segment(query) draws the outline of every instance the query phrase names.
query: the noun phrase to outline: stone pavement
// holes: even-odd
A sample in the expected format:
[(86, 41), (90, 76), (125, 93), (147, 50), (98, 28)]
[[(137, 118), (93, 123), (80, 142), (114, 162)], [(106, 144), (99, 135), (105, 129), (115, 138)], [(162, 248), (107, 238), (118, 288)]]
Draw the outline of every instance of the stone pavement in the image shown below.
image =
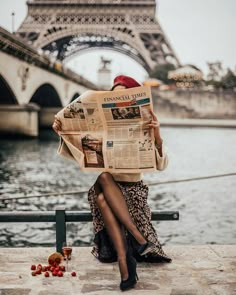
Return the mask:
[[(139, 280), (135, 288), (126, 292), (127, 294), (144, 295), (152, 295), (156, 294), (161, 295), (236, 295), (236, 245), (175, 245), (171, 246), (166, 246), (165, 250), (173, 259), (172, 263), (155, 264), (147, 263), (139, 263), (137, 270), (139, 276)], [(91, 248), (83, 247), (73, 247), (72, 259), (69, 264), (70, 269), (77, 272), (77, 277), (71, 277), (69, 273), (65, 273), (65, 277), (52, 277), (46, 278), (42, 275), (32, 277), (30, 268), (31, 264), (47, 264), (47, 259), (48, 255), (55, 251), (51, 248), (0, 248), (0, 295), (76, 295), (85, 294), (92, 295), (123, 294), (119, 289), (120, 276), (117, 263), (107, 264), (103, 264), (97, 261), (90, 253)]]

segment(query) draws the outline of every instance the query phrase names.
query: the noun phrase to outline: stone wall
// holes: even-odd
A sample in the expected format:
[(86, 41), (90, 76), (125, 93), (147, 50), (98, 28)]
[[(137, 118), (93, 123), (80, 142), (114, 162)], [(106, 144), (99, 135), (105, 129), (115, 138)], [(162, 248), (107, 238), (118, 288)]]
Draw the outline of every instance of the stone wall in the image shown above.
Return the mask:
[(228, 91), (217, 91), (213, 92), (196, 90), (182, 90), (162, 91), (158, 91), (158, 89), (153, 88), (152, 91), (155, 111), (158, 112), (160, 117), (177, 118), (204, 118), (227, 119), (236, 119), (236, 92)]
[(32, 137), (38, 137), (38, 115), (40, 108), (35, 104), (31, 103), (26, 105), (0, 105), (0, 134), (5, 134), (22, 135)]

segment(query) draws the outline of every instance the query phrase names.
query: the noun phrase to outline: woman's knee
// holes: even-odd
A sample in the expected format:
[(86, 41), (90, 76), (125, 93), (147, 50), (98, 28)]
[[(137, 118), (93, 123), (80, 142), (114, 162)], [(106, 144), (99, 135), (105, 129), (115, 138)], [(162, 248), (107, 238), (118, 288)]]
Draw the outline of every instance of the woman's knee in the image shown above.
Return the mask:
[(104, 172), (102, 173), (98, 176), (97, 181), (100, 185), (104, 185), (108, 184), (112, 181), (114, 181), (113, 176), (108, 172)]
[(98, 195), (96, 199), (96, 202), (98, 206), (99, 207), (101, 207), (99, 208), (103, 207), (107, 205), (106, 202), (105, 198), (103, 193), (102, 193), (98, 194)]

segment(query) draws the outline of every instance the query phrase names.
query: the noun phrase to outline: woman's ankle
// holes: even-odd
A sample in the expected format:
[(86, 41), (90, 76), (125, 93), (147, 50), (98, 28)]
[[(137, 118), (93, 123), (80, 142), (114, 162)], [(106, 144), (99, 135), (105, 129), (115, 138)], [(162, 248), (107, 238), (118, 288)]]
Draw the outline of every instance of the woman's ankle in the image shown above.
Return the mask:
[(133, 229), (129, 230), (130, 233), (137, 242), (138, 244), (142, 245), (146, 243), (147, 242), (145, 238), (143, 236), (136, 227), (135, 229)]
[(127, 264), (126, 256), (124, 257), (118, 257), (118, 263), (121, 277), (121, 281), (122, 279), (123, 281), (128, 279), (129, 276)]

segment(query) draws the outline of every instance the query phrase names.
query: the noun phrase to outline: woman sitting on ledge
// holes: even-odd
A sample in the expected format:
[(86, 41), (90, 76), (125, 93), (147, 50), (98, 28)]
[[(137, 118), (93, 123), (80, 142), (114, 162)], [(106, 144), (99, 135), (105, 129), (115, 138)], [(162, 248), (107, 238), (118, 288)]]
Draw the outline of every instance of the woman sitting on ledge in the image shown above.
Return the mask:
[[(93, 255), (102, 262), (111, 262), (118, 261), (121, 277), (120, 290), (126, 290), (134, 286), (137, 282), (136, 261), (159, 262), (171, 262), (171, 258), (165, 254), (158, 239), (157, 234), (151, 222), (151, 212), (147, 203), (148, 187), (143, 183), (141, 173), (133, 174), (111, 174), (107, 172), (103, 172), (98, 177), (95, 183), (90, 189), (88, 195), (88, 199), (92, 212), (95, 236), (94, 240), (95, 244), (92, 251)], [(160, 133), (160, 124), (155, 114), (151, 111), (151, 119), (148, 125), (154, 132), (156, 151), (157, 170), (163, 170), (167, 167), (168, 161), (168, 157)], [(114, 80), (114, 84), (111, 90), (130, 88), (142, 86), (137, 81), (130, 77), (126, 76), (117, 76)], [(61, 123), (56, 117), (52, 127), (58, 133), (61, 129)]]

